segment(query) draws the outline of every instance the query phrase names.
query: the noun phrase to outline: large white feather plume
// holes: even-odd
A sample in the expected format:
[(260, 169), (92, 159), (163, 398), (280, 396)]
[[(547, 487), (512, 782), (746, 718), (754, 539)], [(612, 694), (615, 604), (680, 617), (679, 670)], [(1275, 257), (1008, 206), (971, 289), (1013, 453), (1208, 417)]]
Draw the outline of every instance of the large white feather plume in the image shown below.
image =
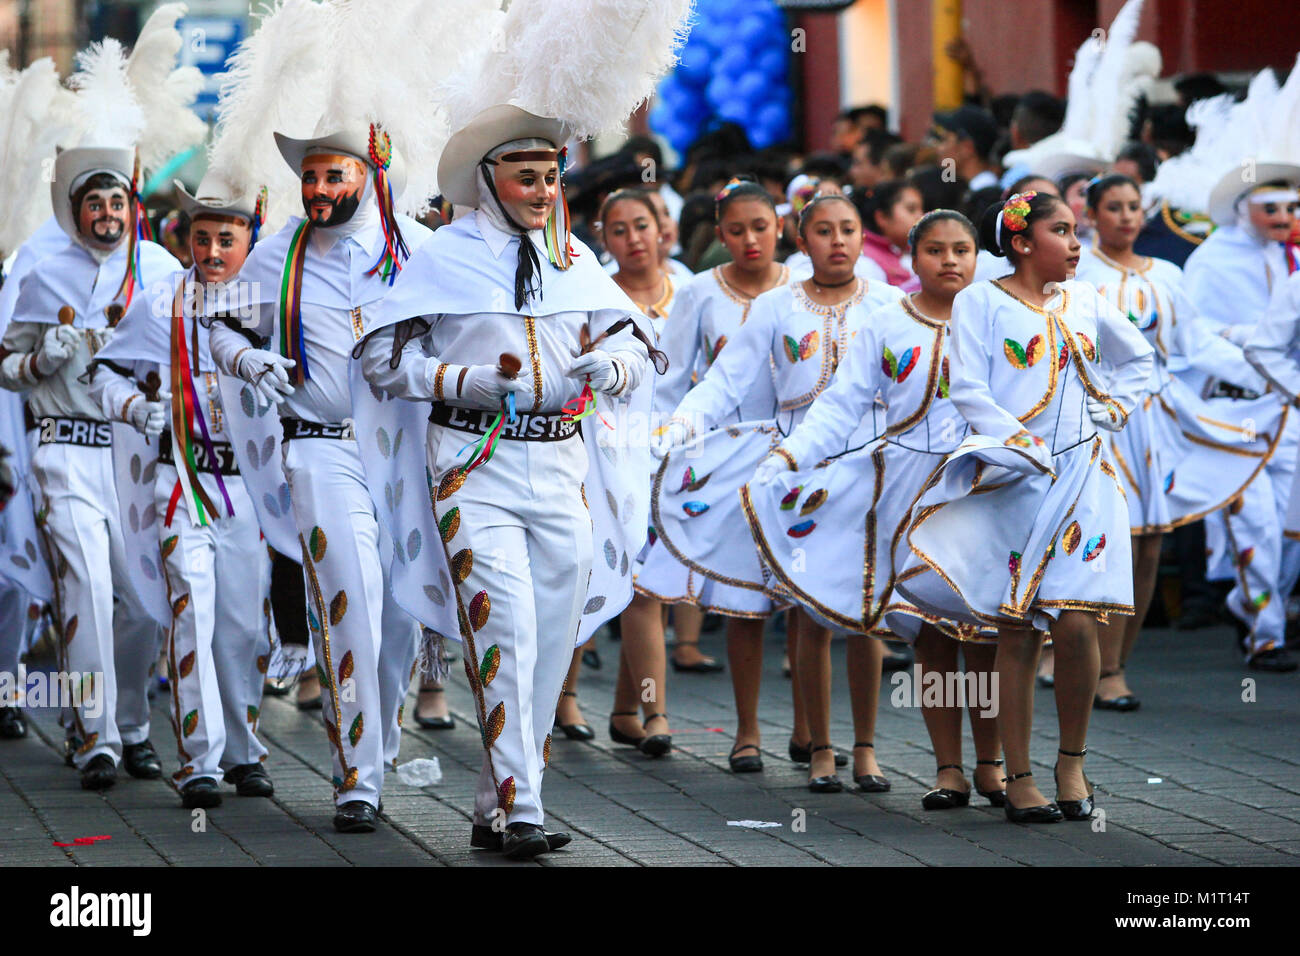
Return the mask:
[(0, 206), (0, 258), (12, 253), (52, 214), (50, 189), (33, 186), (43, 183), (42, 173), (48, 174), (57, 145), (73, 132), (73, 117), (68, 113), (66, 101), (71, 97), (61, 86), (53, 62), (48, 58), (39, 59), (19, 73), (9, 68), (5, 50), (0, 71), (0, 192), (6, 199)]
[(144, 112), (128, 76), (126, 54), (120, 42), (112, 38), (107, 38), (78, 53), (76, 59), (78, 71), (69, 78), (68, 84), (77, 94), (76, 106), (79, 117), (79, 145), (84, 146), (132, 148), (138, 143), (146, 124)]
[(490, 49), (463, 61), (441, 97), (448, 107), (453, 131), (461, 128), (480, 111), (496, 104), (509, 103), (536, 114), (565, 121), (580, 139), (620, 130), (630, 114), (652, 94), (657, 82), (675, 62), (690, 27), (695, 0), (512, 0)]
[(139, 143), (141, 165), (145, 171), (154, 171), (175, 155), (203, 141), (207, 133), (207, 126), (191, 108), (205, 83), (199, 68), (177, 66), (176, 59), (184, 41), (175, 25), (187, 9), (183, 3), (165, 3), (157, 8), (145, 24), (132, 50), (127, 66), (128, 78), (145, 113), (146, 125)]
[(301, 208), (297, 176), (284, 162), (272, 136), (277, 131), (296, 137), (311, 136), (326, 105), (335, 39), (328, 34), (327, 7), (307, 0), (281, 0), (261, 9), (256, 30), (241, 43), (230, 59), (220, 85), (215, 138), (209, 156), (209, 165), (238, 195), (249, 195), (266, 186), (270, 198), (264, 234), (269, 235)]

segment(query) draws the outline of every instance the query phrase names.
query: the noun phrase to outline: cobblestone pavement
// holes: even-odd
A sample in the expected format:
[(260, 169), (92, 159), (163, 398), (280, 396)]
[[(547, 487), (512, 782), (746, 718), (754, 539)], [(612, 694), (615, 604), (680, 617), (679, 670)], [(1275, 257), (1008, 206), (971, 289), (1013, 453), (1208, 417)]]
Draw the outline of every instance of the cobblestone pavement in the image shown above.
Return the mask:
[[(763, 691), (764, 773), (735, 776), (726, 770), (733, 723), (729, 675), (669, 674), (669, 708), (675, 749), (671, 757), (654, 760), (609, 742), (606, 727), (619, 646), (603, 635), (596, 640), (604, 668), (583, 671), (579, 692), (585, 717), (598, 733), (594, 743), (571, 742), (558, 733), (544, 790), (550, 826), (570, 829), (576, 838), (567, 850), (539, 857), (535, 865), (916, 865), (1297, 865), (1300, 857), (1300, 675), (1253, 674), (1240, 664), (1226, 628), (1189, 633), (1146, 631), (1130, 668), (1130, 680), (1144, 704), (1137, 713), (1094, 712), (1086, 767), (1105, 815), (1103, 825), (1011, 826), (979, 797), (968, 810), (923, 812), (919, 796), (932, 785), (933, 761), (918, 708), (893, 706), (891, 683), (884, 686), (875, 744), (893, 789), (885, 795), (809, 793), (805, 769), (787, 760), (791, 686), (780, 674), (780, 644), (769, 634)], [(331, 827), (328, 751), (319, 713), (300, 714), (289, 699), (266, 699), (260, 723), (277, 792), (273, 800), (237, 798), (226, 784), (224, 805), (208, 812), (206, 831), (197, 833), (169, 783), (121, 778), (106, 794), (85, 793), (57, 755), (61, 733), (50, 710), (36, 711), (27, 740), (0, 742), (0, 865), (509, 865), (498, 856), (468, 848), (469, 817), (481, 750), (462, 671), (455, 664), (447, 695), (458, 723), (452, 732), (407, 728), (399, 762), (435, 756), (442, 762), (443, 782), (418, 790), (389, 777), (383, 823), (374, 835), (338, 835)], [(1056, 730), (1052, 695), (1038, 691), (1032, 767), (1049, 797)], [(845, 749), (853, 742), (844, 672), (844, 641), (836, 641), (833, 740)], [(152, 737), (170, 775), (174, 751), (165, 694), (157, 696)], [(112, 836), (87, 846), (55, 847), (91, 835)], [(764, 829), (733, 826), (731, 820), (777, 823)], [(720, 652), (721, 634), (709, 634), (704, 649)], [(964, 762), (975, 760), (968, 739)]]

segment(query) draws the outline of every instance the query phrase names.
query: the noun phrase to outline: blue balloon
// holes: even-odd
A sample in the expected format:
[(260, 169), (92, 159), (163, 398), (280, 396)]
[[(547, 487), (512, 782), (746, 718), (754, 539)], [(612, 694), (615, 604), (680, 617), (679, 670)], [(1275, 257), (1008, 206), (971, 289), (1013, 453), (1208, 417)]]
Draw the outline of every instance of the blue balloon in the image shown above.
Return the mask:
[(765, 75), (773, 82), (784, 83), (788, 75), (789, 58), (787, 49), (783, 48), (769, 50), (763, 53), (758, 60), (758, 70)]
[(711, 58), (710, 51), (701, 44), (692, 44), (683, 49), (680, 62), (677, 66), (674, 75), (681, 84), (692, 87), (702, 87), (706, 85), (711, 75)]
[(711, 67), (713, 75), (725, 74), (730, 77), (735, 77), (750, 69), (753, 61), (750, 52), (738, 45), (730, 45), (717, 58), (712, 61)]
[(758, 71), (749, 71), (740, 76), (734, 84), (733, 93), (735, 98), (748, 104), (753, 108), (758, 108), (765, 104), (774, 94), (768, 79), (765, 75)]
[(737, 123), (743, 126), (749, 122), (753, 114), (749, 104), (742, 100), (730, 100), (717, 109), (716, 115), (721, 119)]
[(783, 102), (772, 102), (761, 107), (754, 115), (754, 123), (761, 127), (769, 127), (781, 129), (787, 129), (789, 125), (790, 111), (787, 105)]
[(706, 94), (708, 103), (716, 110), (720, 109), (723, 105), (733, 100), (733, 82), (729, 75), (722, 73), (716, 73), (707, 86)]
[(736, 26), (732, 34), (732, 42), (749, 50), (765, 45), (770, 42), (769, 38), (773, 32), (770, 23), (759, 17), (751, 16), (745, 16)]

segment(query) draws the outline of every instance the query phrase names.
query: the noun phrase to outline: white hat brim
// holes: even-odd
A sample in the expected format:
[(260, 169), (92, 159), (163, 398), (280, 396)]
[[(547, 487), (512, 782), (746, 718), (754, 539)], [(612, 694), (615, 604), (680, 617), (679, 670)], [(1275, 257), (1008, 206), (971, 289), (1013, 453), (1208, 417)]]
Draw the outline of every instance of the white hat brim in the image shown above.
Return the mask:
[[(1205, 211), (1216, 225), (1231, 225), (1237, 221), (1236, 204), (1241, 197), (1258, 186), (1273, 181), (1285, 181), (1300, 187), (1300, 165), (1287, 162), (1258, 162), (1250, 165), (1239, 164), (1227, 171), (1219, 180), (1211, 191)], [(1244, 174), (1249, 171), (1253, 179), (1249, 182), (1245, 181)]]
[[(369, 127), (362, 131), (340, 131), (304, 139), (293, 138), (277, 132), (274, 135), (280, 153), (296, 176), (300, 174), (303, 160), (308, 154), (325, 152), (342, 154), (354, 157), (367, 166), (371, 166), (369, 158)], [(406, 173), (402, 159), (394, 146), (387, 175), (395, 200), (401, 197), (406, 185)]]
[(514, 140), (536, 138), (551, 142), (558, 149), (563, 147), (570, 137), (570, 127), (558, 119), (541, 117), (511, 105), (497, 105), (482, 111), (462, 129), (452, 135), (443, 150), (438, 164), (438, 184), (442, 196), (456, 206), (475, 208), (479, 205), (476, 171), (481, 160), (495, 147)]

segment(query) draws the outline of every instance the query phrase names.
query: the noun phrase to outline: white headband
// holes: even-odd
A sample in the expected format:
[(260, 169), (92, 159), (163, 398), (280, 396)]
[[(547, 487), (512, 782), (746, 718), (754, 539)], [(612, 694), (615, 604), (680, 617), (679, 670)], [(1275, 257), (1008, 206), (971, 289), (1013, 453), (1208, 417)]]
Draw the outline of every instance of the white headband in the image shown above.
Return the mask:
[(1250, 194), (1245, 198), (1251, 203), (1255, 204), (1278, 203), (1300, 201), (1300, 192), (1295, 189), (1277, 188)]

